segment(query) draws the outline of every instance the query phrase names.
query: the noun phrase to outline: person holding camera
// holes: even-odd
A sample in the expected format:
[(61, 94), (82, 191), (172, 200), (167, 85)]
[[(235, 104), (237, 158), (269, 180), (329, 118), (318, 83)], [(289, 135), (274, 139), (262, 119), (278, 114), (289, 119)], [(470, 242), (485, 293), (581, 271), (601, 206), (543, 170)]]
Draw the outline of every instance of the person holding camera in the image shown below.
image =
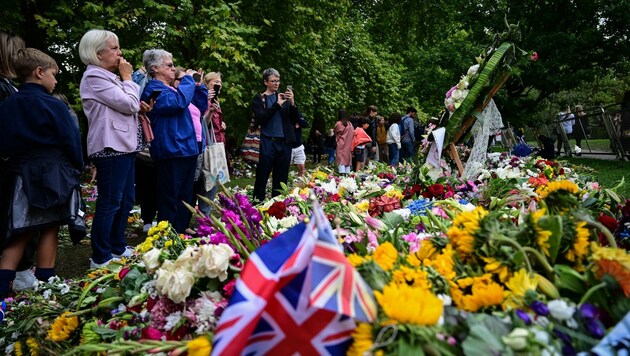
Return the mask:
[(272, 196), (280, 195), (281, 183), (287, 184), (293, 143), (296, 141), (295, 126), (298, 121), (299, 112), (294, 99), (292, 88), (288, 85), (284, 92), (278, 92), (280, 84), (280, 74), (275, 68), (268, 68), (263, 71), (263, 82), (266, 88), (264, 92), (256, 95), (253, 100), (253, 108), (255, 121), (261, 126), (260, 151), (260, 158), (256, 170), (256, 176), (253, 195), (255, 200), (262, 203), (265, 199), (266, 189), (269, 176), (273, 171), (272, 186)]

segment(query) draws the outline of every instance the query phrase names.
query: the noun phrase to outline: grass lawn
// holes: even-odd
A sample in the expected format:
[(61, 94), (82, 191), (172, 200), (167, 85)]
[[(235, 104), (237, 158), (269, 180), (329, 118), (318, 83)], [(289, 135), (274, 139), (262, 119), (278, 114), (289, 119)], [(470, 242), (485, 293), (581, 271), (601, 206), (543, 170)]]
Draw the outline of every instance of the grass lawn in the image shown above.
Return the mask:
[(571, 158), (564, 158), (560, 161), (566, 161), (572, 164), (586, 167), (584, 174), (593, 177), (593, 180), (598, 182), (604, 187), (611, 188), (617, 185), (622, 178), (626, 179), (624, 185), (619, 188), (617, 193), (627, 198), (630, 198), (630, 169), (630, 162), (626, 162), (615, 160), (604, 160), (591, 158), (577, 157), (573, 157)]

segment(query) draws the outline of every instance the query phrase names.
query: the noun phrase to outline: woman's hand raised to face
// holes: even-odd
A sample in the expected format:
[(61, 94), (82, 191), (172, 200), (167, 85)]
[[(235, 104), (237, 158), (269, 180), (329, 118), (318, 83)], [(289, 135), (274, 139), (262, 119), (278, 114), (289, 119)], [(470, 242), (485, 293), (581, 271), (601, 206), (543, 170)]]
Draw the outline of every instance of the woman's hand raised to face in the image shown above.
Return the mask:
[(120, 58), (118, 67), (119, 73), (123, 81), (124, 80), (131, 80), (132, 75), (133, 71), (133, 66), (123, 58)]

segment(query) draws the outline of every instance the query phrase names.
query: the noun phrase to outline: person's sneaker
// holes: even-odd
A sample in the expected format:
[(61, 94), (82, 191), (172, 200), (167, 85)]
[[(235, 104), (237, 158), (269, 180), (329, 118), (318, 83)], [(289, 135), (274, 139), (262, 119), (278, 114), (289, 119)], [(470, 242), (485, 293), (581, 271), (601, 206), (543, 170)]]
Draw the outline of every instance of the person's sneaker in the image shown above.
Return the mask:
[(92, 260), (92, 258), (90, 258), (90, 269), (93, 269), (102, 268), (110, 264), (110, 263), (115, 261), (115, 259), (113, 258), (109, 260), (102, 263), (97, 263)]
[(28, 269), (23, 271), (17, 271), (16, 276), (13, 282), (13, 289), (17, 292), (25, 290), (34, 288), (37, 283), (37, 278), (36, 278), (32, 269)]
[(126, 246), (125, 251), (121, 254), (116, 254), (112, 253), (113, 259), (119, 260), (123, 258), (128, 258), (132, 256), (133, 255), (134, 247), (128, 246)]
[(153, 225), (151, 224), (145, 224), (143, 227), (143, 232), (146, 233), (148, 232)]

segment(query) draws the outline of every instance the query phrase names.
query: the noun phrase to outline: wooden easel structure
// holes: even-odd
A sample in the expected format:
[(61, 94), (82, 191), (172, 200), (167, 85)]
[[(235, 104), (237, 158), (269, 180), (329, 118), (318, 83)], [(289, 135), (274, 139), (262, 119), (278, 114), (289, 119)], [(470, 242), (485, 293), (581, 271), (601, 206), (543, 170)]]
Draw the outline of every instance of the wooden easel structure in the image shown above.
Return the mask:
[[(453, 136), (451, 141), (446, 148), (451, 158), (455, 161), (460, 177), (463, 176), (464, 168), (456, 148), (457, 144), (461, 143), (469, 132), (476, 121), (476, 117), (471, 114), (464, 119), (457, 132)], [(484, 99), (475, 109), (476, 112), (482, 112), (494, 96), (507, 80), (511, 74), (508, 73), (504, 73), (486, 95)]]

